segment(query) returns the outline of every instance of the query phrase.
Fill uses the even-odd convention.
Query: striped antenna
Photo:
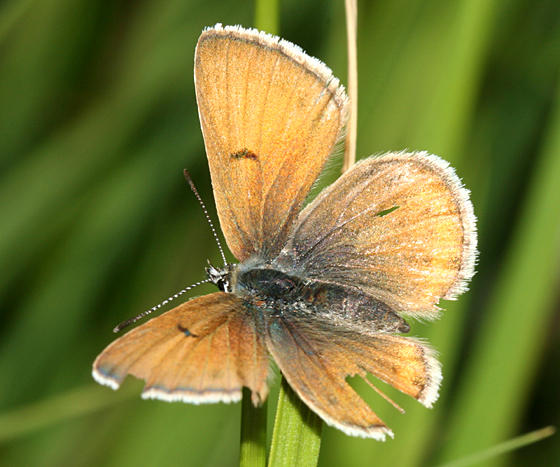
[[[188,171],[184,168],[184,176],[194,194],[199,202],[210,227],[218,247],[221,256],[225,267],[227,265],[227,261],[225,257],[223,249],[215,228],[206,208],[205,204],[200,196]]]
[[[126,320],[117,325],[113,330],[114,333],[118,333],[125,328],[164,306],[181,295],[195,287],[213,281],[209,278],[193,284],[176,293],[160,303],[132,318]],[[222,246],[206,207],[196,188],[192,179],[188,171],[184,168],[184,176],[202,208],[204,214],[217,244],[219,251],[225,266],[227,266],[227,262],[225,256]]]
[[[210,279],[206,279],[195,283],[189,286],[169,297],[162,302],[143,312],[132,318],[126,320],[117,325],[113,330],[114,333],[118,333],[123,329],[164,306],[181,295],[197,286],[210,282]]]

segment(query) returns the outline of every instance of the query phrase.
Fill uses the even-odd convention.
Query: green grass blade
[[[255,407],[251,400],[251,391],[244,387],[243,392],[242,407],[241,428],[240,467],[258,467],[266,465],[266,451],[267,405],[266,401],[261,407]]]
[[[280,390],[268,465],[270,467],[316,467],[318,460],[321,442],[322,420],[313,412],[304,403],[293,391],[284,378]]]
[[[489,460],[501,455],[540,441],[555,434],[556,430],[555,427],[550,426],[522,435],[492,447],[488,449],[468,456],[461,459],[443,464],[438,467],[466,467],[474,465],[478,465],[482,462]]]

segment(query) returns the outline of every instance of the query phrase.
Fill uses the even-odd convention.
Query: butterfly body
[[[366,379],[370,374],[431,408],[437,397],[442,372],[432,349],[421,340],[401,335],[410,332],[404,315],[429,320],[439,315],[439,299],[453,299],[463,292],[474,271],[476,252],[476,224],[469,195],[450,165],[438,157],[422,152],[399,152],[363,159],[304,207],[305,201],[342,132],[347,116],[347,100],[344,89],[326,66],[287,41],[255,30],[217,25],[201,34],[195,56],[195,77],[197,101],[219,219],[228,247],[240,263],[206,268],[207,277],[220,291],[190,300],[128,332],[108,346],[93,363],[93,378],[115,390],[129,373],[146,381],[142,397],[196,403],[239,401],[243,387],[249,388],[255,406],[267,398],[271,357],[298,396],[326,422],[348,434],[382,440],[392,432],[345,380],[351,375]]]
[[[260,261],[249,260],[250,267],[242,263],[233,269],[232,280],[232,292],[242,298],[247,307],[255,307],[270,320],[277,318],[290,320],[294,312],[300,318],[311,316],[342,323],[349,327],[358,327],[371,332],[386,332],[407,333],[410,329],[406,321],[382,302],[364,293],[357,288],[347,287],[304,278],[265,266],[262,262],[260,267],[252,266]]]

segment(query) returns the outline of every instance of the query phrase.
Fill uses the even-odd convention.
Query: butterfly
[[[197,101],[219,220],[228,247],[239,263],[206,268],[208,280],[218,286],[218,292],[192,299],[130,331],[109,345],[94,361],[93,377],[116,390],[128,374],[146,381],[142,397],[193,403],[230,402],[240,400],[243,386],[250,390],[252,402],[258,406],[268,397],[271,356],[296,394],[324,421],[350,435],[381,439],[393,433],[346,381],[348,377],[373,375],[430,408],[437,398],[442,371],[433,350],[422,341],[404,335],[411,329],[403,316],[429,320],[439,315],[438,300],[453,299],[464,291],[474,272],[476,252],[476,225],[469,193],[446,161],[424,152],[401,152],[363,159],[305,206],[306,199],[345,128],[349,103],[344,89],[328,67],[289,42],[253,29],[218,25],[204,30],[197,44],[194,69]]]

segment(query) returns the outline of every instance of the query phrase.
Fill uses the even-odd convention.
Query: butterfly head
[[[227,292],[232,292],[231,283],[231,277],[233,268],[233,264],[227,264],[221,269],[214,266],[208,261],[208,265],[205,269],[208,278],[210,282],[214,284],[218,287],[220,291]]]

